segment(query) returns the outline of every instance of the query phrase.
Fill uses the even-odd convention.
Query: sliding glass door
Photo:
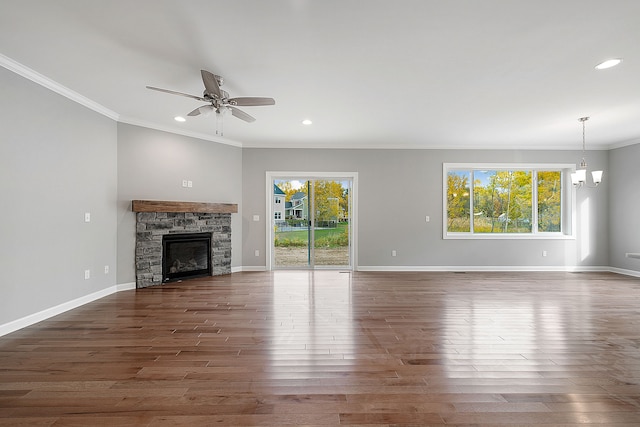
[[[270,228],[270,242],[271,268],[276,269],[351,268],[353,251],[352,242],[352,210],[353,178],[348,176],[323,177],[295,176],[274,176],[270,180],[271,221]]]
[[[350,181],[345,181],[322,179],[324,180],[313,180],[311,185],[313,197],[313,207],[314,211],[313,220],[314,224],[313,233],[313,260],[314,266],[350,266],[349,252],[350,254],[349,205]]]

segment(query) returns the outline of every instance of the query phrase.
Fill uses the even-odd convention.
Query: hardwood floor
[[[277,271],[233,274],[138,290],[121,292],[0,338],[0,425],[76,426],[341,425],[380,426],[450,425],[469,426],[576,426],[581,425],[640,426],[640,279],[606,273],[371,273]]]

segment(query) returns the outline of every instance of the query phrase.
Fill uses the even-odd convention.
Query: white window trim
[[[561,163],[443,163],[443,184],[442,188],[443,200],[442,210],[443,214],[443,239],[499,240],[574,240],[576,228],[576,193],[570,179],[570,173],[575,171],[575,164]],[[549,233],[535,231],[531,233],[493,233],[451,232],[447,231],[448,218],[447,213],[447,178],[449,170],[534,170],[538,171],[551,170],[563,170],[563,187],[561,211],[563,230],[559,232]],[[536,186],[533,191],[538,191]]]

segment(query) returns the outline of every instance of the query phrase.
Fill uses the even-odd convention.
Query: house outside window
[[[443,164],[443,177],[444,185],[443,194],[444,216],[443,233],[444,238],[572,238],[575,198],[567,178],[575,165],[521,164],[451,164]]]
[[[291,208],[289,209],[290,219],[307,219],[307,206],[308,200],[307,195],[303,192],[297,192],[291,196]]]
[[[272,207],[274,214],[274,220],[282,220],[285,215],[285,205],[287,204],[282,202],[285,200],[286,194],[278,186],[274,184],[273,195],[273,203]]]

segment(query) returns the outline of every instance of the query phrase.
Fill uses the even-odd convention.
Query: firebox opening
[[[212,276],[211,249],[212,233],[191,233],[187,234],[168,234],[163,236],[163,263],[162,261],[163,282],[170,282],[182,279],[208,276]]]

